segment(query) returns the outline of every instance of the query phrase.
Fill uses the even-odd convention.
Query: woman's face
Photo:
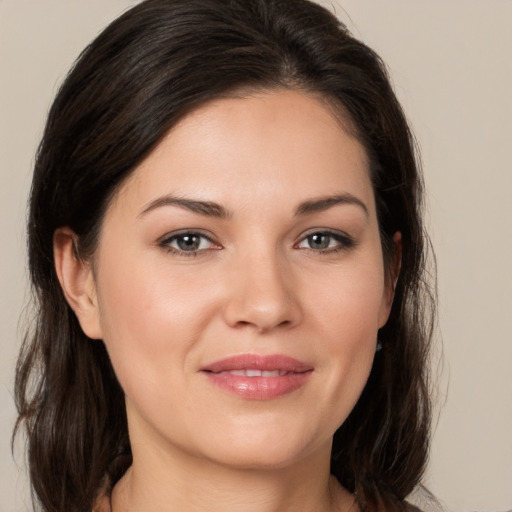
[[[133,454],[153,452],[241,467],[282,467],[329,451],[333,434],[353,408],[367,380],[376,348],[377,331],[387,320],[393,293],[385,285],[382,253],[373,193],[363,146],[343,129],[326,104],[300,92],[275,91],[208,103],[183,119],[124,183],[108,209],[93,262],[99,335],[103,338],[125,394]]]

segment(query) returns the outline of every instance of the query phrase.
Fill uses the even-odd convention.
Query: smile
[[[226,374],[242,376],[251,377],[275,377],[284,376],[291,372],[283,370],[268,370],[248,369],[243,370],[239,370],[223,371],[218,373],[221,375]]]
[[[281,397],[299,389],[308,381],[313,371],[313,367],[288,356],[280,355],[262,356],[251,354],[245,354],[220,360],[201,368],[201,372],[208,378],[209,382],[229,393],[244,399],[261,400],[269,400]]]

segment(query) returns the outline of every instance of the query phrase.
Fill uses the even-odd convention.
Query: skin
[[[392,285],[386,284],[374,197],[364,147],[345,130],[326,103],[302,92],[274,91],[210,102],[182,119],[121,187],[106,213],[98,246],[91,262],[78,261],[73,255],[73,232],[64,227],[55,234],[55,259],[60,282],[86,333],[93,338],[103,339],[125,394],[134,463],[115,488],[112,499],[113,512],[152,510],[264,512],[347,510],[355,506],[353,498],[328,476],[332,435],[352,410],[369,376],[376,348],[377,330],[386,323],[392,300]],[[286,354],[312,366],[312,375],[297,391],[269,400],[247,400],[213,385],[199,369],[221,358],[243,354]],[[215,203],[225,210],[224,217],[201,213],[174,202],[175,198]],[[184,252],[184,238],[169,238],[185,230],[196,232],[200,244],[195,252]],[[335,196],[345,201],[318,204],[319,199]],[[308,202],[317,206],[298,213],[296,209]]]

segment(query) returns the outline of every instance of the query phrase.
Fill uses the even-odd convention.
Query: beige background
[[[443,409],[435,433],[427,483],[450,511],[495,511],[512,509],[512,108],[512,0],[341,0],[322,3],[332,5],[357,35],[377,50],[388,64],[398,94],[416,130],[422,149],[429,196],[429,220],[439,266],[440,323],[445,357],[439,402]],[[9,438],[15,415],[11,397],[14,362],[20,339],[18,317],[26,298],[23,224],[33,156],[40,137],[47,109],[60,81],[81,49],[115,16],[134,2],[125,0],[0,0],[0,230],[2,246],[0,261],[0,512],[29,511],[26,478],[10,457]]]

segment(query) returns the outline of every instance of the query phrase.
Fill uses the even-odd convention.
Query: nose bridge
[[[229,299],[226,305],[226,320],[232,326],[252,326],[261,332],[267,331],[275,327],[291,326],[296,324],[300,319],[301,313],[292,272],[286,257],[276,248],[268,247],[245,251],[237,255],[236,261],[232,262]]]

